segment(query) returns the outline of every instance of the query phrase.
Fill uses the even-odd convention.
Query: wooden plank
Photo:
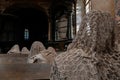
[[[3,56],[7,57],[5,56],[14,57],[27,57],[29,55],[27,54],[0,54],[0,57],[5,57]]]
[[[0,54],[0,64],[14,64],[27,63],[28,55],[26,54]]]
[[[50,68],[51,66],[47,64],[0,64],[0,80],[44,80],[49,79],[50,72]]]

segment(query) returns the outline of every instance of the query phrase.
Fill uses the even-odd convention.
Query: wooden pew
[[[0,64],[15,64],[18,63],[16,64],[23,63],[27,63],[28,55],[26,54],[0,54]]]
[[[50,72],[50,68],[52,67],[48,64],[44,64],[30,63],[32,64],[26,63],[27,57],[27,55],[25,55],[21,54],[23,55],[15,54],[17,55],[4,54],[0,54],[0,80],[49,80]]]
[[[44,64],[4,64],[0,65],[0,80],[38,80],[49,79],[50,69],[50,65]]]

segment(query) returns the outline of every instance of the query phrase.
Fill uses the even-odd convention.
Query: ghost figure
[[[55,59],[53,64],[52,65],[50,76],[50,80],[120,80],[120,53],[118,50],[114,49],[114,29],[115,23],[113,19],[109,13],[105,13],[100,11],[91,11],[84,17],[81,23],[80,28],[75,38],[72,42],[67,49],[67,51],[59,54]]]
[[[39,52],[45,49],[45,48],[42,42],[38,41],[37,41],[33,42],[33,43],[31,47],[29,57],[33,56],[34,55],[39,54]]]
[[[20,53],[20,49],[18,44],[16,44],[6,53],[9,54],[16,54]]]
[[[28,63],[43,63],[52,64],[54,60],[54,59],[56,56],[57,55],[55,49],[52,47],[48,47],[48,49],[45,49],[39,52],[39,54],[37,54],[28,58]]]
[[[42,56],[46,58],[49,64],[52,64],[54,60],[57,55],[57,54],[54,48],[52,47],[48,47],[47,50],[44,50],[40,52],[40,54],[44,55]]]
[[[21,54],[30,54],[30,51],[26,48],[28,47],[23,47],[21,51]]]
[[[43,54],[38,54],[34,55],[28,58],[27,63],[47,63],[47,60],[41,55]]]

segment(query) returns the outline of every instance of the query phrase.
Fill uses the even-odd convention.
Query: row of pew
[[[50,68],[51,68],[50,64],[40,63],[42,64],[34,63],[27,63],[27,61],[28,55],[26,54],[0,54],[0,80],[49,80],[50,72]]]

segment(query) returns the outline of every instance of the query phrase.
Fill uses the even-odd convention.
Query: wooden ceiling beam
[[[33,1],[36,2],[34,1],[41,2],[51,2],[53,0],[5,0],[8,1]]]

